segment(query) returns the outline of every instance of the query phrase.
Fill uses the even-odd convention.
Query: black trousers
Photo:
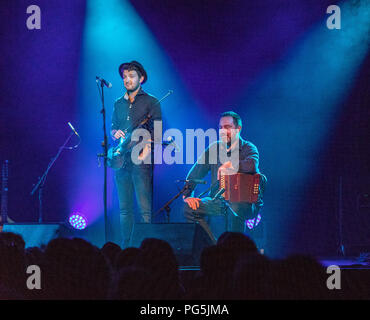
[[[202,198],[198,209],[193,211],[185,202],[184,209],[184,215],[188,222],[199,223],[208,234],[215,244],[221,234],[226,231],[244,233],[246,229],[246,220],[254,217],[255,211],[254,205],[249,203],[233,203],[229,205],[237,215],[236,217],[227,207],[222,200],[218,199],[213,200],[210,196]]]
[[[153,183],[152,181],[153,171],[152,167],[148,166],[131,165],[120,169],[115,172],[115,178],[118,194],[120,213],[120,220],[122,240],[122,247],[125,248],[129,245],[135,219],[134,210],[134,201],[136,197],[139,212],[141,217],[141,222],[146,223],[151,223],[152,207],[152,197]]]

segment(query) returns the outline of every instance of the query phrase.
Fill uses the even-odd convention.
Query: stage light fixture
[[[69,222],[71,226],[75,229],[82,230],[86,228],[87,224],[87,220],[84,216],[79,213],[73,213],[69,218]]]

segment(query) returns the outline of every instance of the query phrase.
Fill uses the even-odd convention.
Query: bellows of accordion
[[[221,175],[220,180],[220,188],[224,188],[226,190],[222,195],[225,199],[231,202],[241,202],[256,203],[258,200],[260,180],[260,174],[252,174],[238,173],[231,175]]]

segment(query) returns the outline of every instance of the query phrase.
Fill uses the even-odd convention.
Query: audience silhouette
[[[0,235],[0,299],[72,299],[102,300],[108,299],[117,300],[153,300],[210,299],[224,300],[309,299],[368,299],[370,295],[362,277],[352,277],[353,282],[343,281],[343,290],[329,290],[327,286],[328,275],[325,268],[313,257],[302,255],[293,255],[283,259],[271,259],[259,253],[255,243],[247,236],[241,233],[226,232],[221,235],[216,244],[203,249],[200,260],[200,271],[194,271],[191,278],[182,277],[173,248],[165,241],[148,237],[141,244],[140,248],[127,248],[123,250],[114,243],[108,242],[100,249],[89,242],[79,238],[59,238],[51,240],[46,246],[25,248],[25,243],[21,235],[3,231]],[[41,290],[30,290],[27,286],[27,266],[35,265],[42,269]]]

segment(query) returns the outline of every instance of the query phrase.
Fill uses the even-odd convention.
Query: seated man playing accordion
[[[231,211],[220,194],[220,180],[226,175],[241,173],[250,174],[259,174],[259,155],[256,146],[240,137],[240,133],[242,128],[242,122],[240,116],[234,112],[231,111],[222,113],[219,122],[220,136],[220,140],[210,145],[203,153],[188,173],[186,180],[189,180],[188,187],[183,196],[185,204],[184,209],[184,214],[188,221],[199,223],[205,230],[215,243],[218,237],[225,231],[240,232],[245,233],[248,219],[254,219],[263,203],[262,202],[261,191],[255,203],[241,202],[234,202],[230,203]],[[191,181],[195,179],[202,179],[211,171],[211,186],[208,196],[203,198],[194,197],[194,190],[197,185]],[[237,158],[233,160],[221,163],[220,159],[222,154],[232,155],[234,153]],[[266,180],[262,174],[261,179],[262,185]],[[217,155],[217,159],[211,159],[213,155]]]

